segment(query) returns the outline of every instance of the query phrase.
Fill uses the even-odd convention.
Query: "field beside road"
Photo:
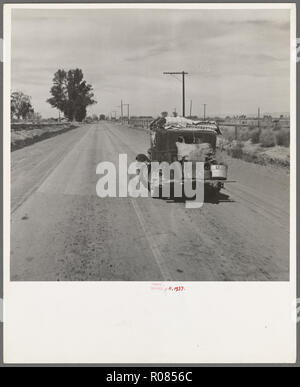
[[[102,161],[113,161],[117,166],[119,153],[126,153],[130,164],[138,153],[145,153],[149,146],[149,133],[106,121],[94,124],[86,125],[16,151],[12,153],[11,178],[11,280],[44,280],[59,281],[82,280],[187,281],[200,281],[289,280],[289,178],[288,169],[267,167],[228,157],[229,179],[237,182],[227,184],[218,204],[207,203],[200,209],[186,209],[184,203],[150,198],[99,198],[96,194],[96,184],[99,178],[96,174],[96,165]]]
[[[270,165],[289,168],[290,164],[290,129],[286,128],[278,129],[270,127],[265,128],[241,127],[236,134],[234,126],[223,126],[220,123],[220,127],[223,135],[218,142],[218,146],[234,158],[242,159],[249,162],[264,165]]]
[[[68,123],[59,123],[55,124],[51,123],[19,123],[15,124],[11,124],[11,150],[13,151],[46,139],[57,135],[78,127],[78,124]]]

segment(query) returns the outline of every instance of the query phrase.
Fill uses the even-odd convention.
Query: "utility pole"
[[[185,74],[183,70],[182,75],[182,114],[184,118],[185,116]]]
[[[163,72],[164,75],[182,75],[182,116],[185,117],[185,75],[189,74],[188,73],[183,71],[181,72]]]
[[[190,100],[190,118],[192,115],[192,100]]]
[[[121,105],[119,106],[115,106],[119,108],[120,108],[121,116],[120,114],[121,122],[123,122],[123,107],[124,105],[122,99],[121,101]]]
[[[258,107],[258,128],[260,128],[260,107]]]
[[[124,104],[123,102],[123,106],[127,106],[127,117],[129,123],[129,104]]]
[[[203,114],[203,119],[205,122],[206,116],[206,104],[203,104],[204,111]]]

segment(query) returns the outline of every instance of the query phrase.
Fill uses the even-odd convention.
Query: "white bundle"
[[[196,144],[185,144],[187,143],[176,142],[177,150],[178,150],[177,154],[178,160],[183,160],[181,159],[186,158],[186,160],[193,161],[205,161],[206,156],[211,153],[212,149],[210,144],[208,143]]]

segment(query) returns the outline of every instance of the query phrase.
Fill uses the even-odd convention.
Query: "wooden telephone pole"
[[[127,104],[123,103],[123,106],[127,106],[127,117],[129,123],[129,104]]]
[[[115,106],[119,108],[120,108],[120,112],[121,116],[120,114],[121,122],[123,122],[123,107],[124,105],[122,99],[121,101],[121,105],[119,106]]]
[[[131,105],[127,104],[124,104],[122,105],[127,106],[127,115],[128,121],[130,117],[129,112],[129,106]]]
[[[182,116],[185,117],[185,75],[189,74],[188,73],[183,71],[181,72],[165,72],[162,74],[167,75],[182,75]]]
[[[204,108],[204,113],[203,118],[204,116],[204,122],[206,118],[206,104],[203,104]]]

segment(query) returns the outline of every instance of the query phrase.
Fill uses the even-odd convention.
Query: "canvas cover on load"
[[[221,133],[217,124],[215,121],[206,121],[194,120],[188,119],[184,117],[160,117],[152,121],[150,125],[150,129],[154,131],[157,130],[174,130],[179,129],[184,130],[196,130],[194,129],[213,130],[218,134],[222,134]]]

